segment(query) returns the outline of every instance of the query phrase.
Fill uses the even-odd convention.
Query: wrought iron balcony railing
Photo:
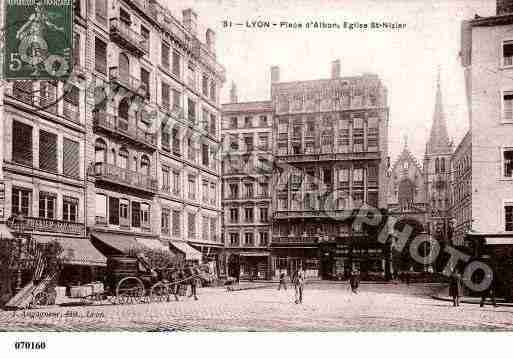
[[[121,118],[104,112],[95,111],[93,115],[94,121],[94,125],[104,129],[121,135],[132,140],[146,145],[154,148],[157,144],[157,134],[146,131],[136,126],[130,126],[127,120]]]
[[[271,246],[276,245],[314,245],[318,243],[319,239],[317,236],[274,236],[271,243]]]
[[[55,219],[51,219],[36,217],[25,217],[25,222],[23,226],[23,230],[26,231],[51,232],[69,234],[74,234],[79,235],[85,233],[85,225],[81,223],[65,221]],[[11,229],[15,226],[10,225]],[[10,224],[8,221],[8,225]]]
[[[143,97],[145,97],[148,90],[146,84],[133,76],[126,74],[122,73],[119,69],[119,67],[109,67],[109,79],[114,82],[122,86],[133,93]]]
[[[155,177],[133,171],[110,164],[99,162],[94,165],[92,174],[98,179],[125,186],[153,193],[157,192],[158,185]]]
[[[148,40],[138,33],[132,29],[131,29],[129,25],[122,21],[118,18],[110,18],[110,34],[114,41],[118,42],[123,46],[135,53],[136,55],[141,56],[149,52],[149,45]]]

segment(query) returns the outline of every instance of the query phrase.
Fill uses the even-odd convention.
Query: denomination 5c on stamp
[[[5,43],[4,76],[6,80],[25,79],[39,80],[44,79],[51,79],[55,80],[68,78],[72,71],[73,0],[6,0],[5,19]]]

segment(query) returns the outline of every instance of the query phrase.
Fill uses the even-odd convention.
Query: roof
[[[61,256],[65,263],[75,265],[100,266],[106,266],[106,257],[101,254],[92,244],[89,239],[85,238],[62,237],[56,238],[51,236],[33,235],[33,238],[40,243],[48,243],[54,240],[58,242],[62,246],[63,250]]]
[[[446,122],[445,115],[442,104],[442,96],[440,86],[440,82],[438,79],[437,86],[436,97],[432,123],[429,139],[426,145],[426,154],[445,153],[452,153],[452,144],[449,139]]]
[[[222,111],[225,112],[265,112],[273,110],[271,101],[254,101],[252,102],[244,102],[232,103],[222,104]]]
[[[507,14],[503,15],[483,17],[477,17],[473,19],[468,21],[468,23],[472,26],[491,26],[506,25],[513,24],[513,14]]]

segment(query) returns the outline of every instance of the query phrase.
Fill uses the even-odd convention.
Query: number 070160
[[[18,341],[14,343],[14,348],[17,350],[42,350],[46,349],[46,342],[41,341],[41,342],[20,341]]]

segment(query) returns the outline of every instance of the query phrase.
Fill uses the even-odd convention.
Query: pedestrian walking
[[[360,280],[359,275],[357,271],[353,271],[351,274],[350,281],[350,285],[351,289],[354,294],[358,294],[358,289]]]
[[[172,292],[174,296],[176,301],[179,301],[179,296],[178,298],[179,290],[179,282],[180,280],[179,271],[174,270],[171,274],[171,279],[170,277],[171,283],[171,292]]]
[[[484,307],[485,301],[488,296],[491,300],[494,307],[497,307],[496,300],[496,280],[495,276],[493,272],[489,272],[488,274],[487,272],[487,278],[486,278],[489,282],[490,283],[487,289],[483,291],[481,296],[480,307]]]
[[[293,282],[295,290],[295,303],[297,304],[301,304],[303,299],[304,281],[304,277],[303,273],[301,269],[297,270],[296,270],[293,276]]]
[[[190,293],[189,297],[194,297],[194,300],[198,300],[197,293],[197,271],[192,265],[188,265],[186,269],[185,275],[187,279],[187,284],[190,285],[191,291],[191,295]]]
[[[287,288],[285,274],[286,273],[282,272],[279,277],[279,283],[278,290],[280,290],[283,286],[284,290],[287,290]]]
[[[460,297],[462,293],[462,283],[460,274],[455,271],[452,275],[450,280],[450,284],[449,293],[452,298],[453,303],[453,307],[454,306],[458,307],[460,304]]]

